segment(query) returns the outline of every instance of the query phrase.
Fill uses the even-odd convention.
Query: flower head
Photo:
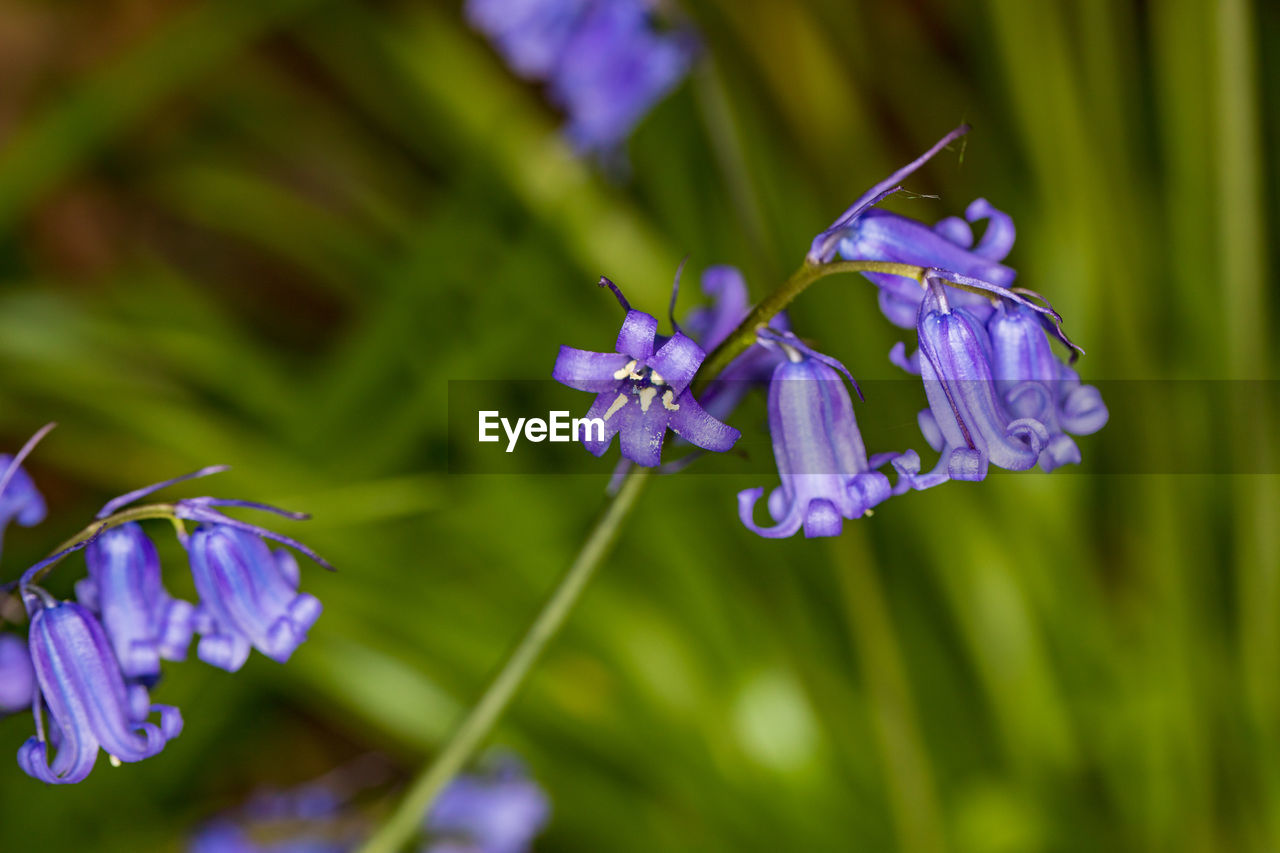
[[[30,617],[30,650],[41,698],[37,708],[37,735],[27,740],[18,753],[19,766],[29,775],[52,785],[81,782],[94,767],[100,747],[119,762],[137,762],[155,755],[182,730],[182,719],[176,707],[150,704],[146,688],[136,684],[127,685],[102,627],[90,611],[76,602],[57,602],[35,587],[24,590]],[[51,763],[40,711],[41,706],[49,712],[57,753]],[[146,720],[148,713],[160,713],[159,726]]]
[[[14,713],[31,707],[35,689],[35,676],[26,642],[19,635],[4,633],[0,635],[0,715]]]
[[[251,647],[283,664],[301,644],[323,608],[313,595],[298,592],[299,575],[296,560],[284,548],[272,552],[259,532],[244,526],[207,521],[195,530],[188,543],[191,568],[200,601],[195,623],[202,635],[196,653],[203,662],[234,672],[244,665]]]
[[[1040,468],[1048,472],[1061,465],[1081,462],[1079,449],[1067,433],[1079,435],[1090,434],[1102,428],[1108,419],[1108,411],[1096,387],[1081,384],[1078,374],[1070,367],[1060,362],[1052,351],[1040,315],[1021,304],[1001,298],[986,324],[992,347],[992,368],[997,390],[1005,406],[1013,416],[1033,418],[1044,424],[1050,437],[1039,457]]]
[[[46,515],[46,503],[31,477],[10,454],[0,454],[0,475],[6,478],[0,494],[0,544],[2,544],[4,530],[12,520],[25,527],[31,527],[43,521]]]
[[[621,455],[642,466],[652,467],[659,464],[663,442],[668,428],[698,447],[719,452],[730,449],[741,434],[705,412],[688,387],[706,354],[693,339],[680,332],[659,341],[655,317],[630,308],[613,283],[604,278],[601,283],[613,289],[627,313],[618,336],[615,353],[597,353],[562,345],[553,370],[553,378],[570,387],[598,395],[587,413],[587,420],[597,419],[596,427],[589,426],[582,443],[593,455],[602,456],[616,435],[620,435]]]
[[[426,827],[433,840],[426,848],[425,853],[464,851],[468,853],[523,853],[529,849],[533,839],[545,825],[550,815],[550,803],[540,787],[526,777],[519,764],[509,759],[500,763],[494,772],[487,775],[463,775],[456,778],[440,793],[427,816]]]
[[[1034,417],[1019,417],[1007,409],[999,393],[992,370],[993,347],[983,321],[965,308],[951,305],[940,279],[931,273],[921,305],[918,319],[919,365],[929,405],[919,416],[920,426],[930,446],[942,453],[937,468],[928,475],[916,476],[918,460],[900,461],[898,466],[911,479],[916,488],[925,488],[949,480],[983,480],[990,463],[1009,470],[1025,470],[1034,466],[1049,440],[1049,430],[1044,422]]]
[[[76,584],[77,599],[99,613],[126,678],[153,679],[159,675],[161,659],[180,661],[185,659],[192,632],[193,609],[190,603],[172,598],[162,584],[160,562],[156,549],[139,524],[131,522],[105,531],[91,541],[85,549],[89,577]]]
[[[747,528],[762,536],[773,538],[789,537],[803,527],[806,537],[839,535],[844,519],[857,519],[893,494],[887,476],[872,469],[895,459],[897,454],[882,454],[869,460],[855,418],[851,399],[842,377],[854,382],[842,363],[811,349],[790,333],[773,337],[787,358],[775,367],[769,386],[768,409],[770,432],[781,483],[769,496],[767,504],[776,526],[764,528],[754,522],[754,506],[765,491],[761,488],[746,489],[738,494],[740,519]]]

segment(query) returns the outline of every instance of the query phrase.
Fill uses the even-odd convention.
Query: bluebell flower
[[[550,817],[550,802],[539,786],[527,778],[519,764],[509,758],[501,762],[494,772],[486,775],[461,775],[454,779],[437,797],[426,818],[426,828],[432,839],[423,853],[525,853]]]
[[[15,713],[32,707],[35,688],[35,677],[27,644],[21,637],[14,634],[0,633],[0,715]]]
[[[903,189],[898,184],[968,129],[963,125],[942,138],[930,150],[869,190],[827,229],[814,238],[807,260],[812,264],[829,263],[837,254],[847,260],[878,260],[948,270],[1004,287],[1010,286],[1017,275],[1014,270],[1000,263],[1012,248],[1016,235],[1012,219],[983,199],[977,199],[967,207],[964,220],[951,216],[931,227],[905,216],[873,208],[879,202]],[[880,306],[887,319],[903,328],[914,328],[922,294],[917,281],[889,274],[864,273],[879,289]],[[949,288],[948,299],[983,315],[990,312],[989,302],[982,297]],[[986,231],[976,246],[970,224],[986,220]]]
[[[81,782],[91,772],[101,747],[117,762],[137,762],[155,755],[182,730],[182,717],[175,707],[150,704],[146,688],[136,684],[127,686],[113,651],[99,622],[86,607],[71,601],[57,602],[34,586],[23,590],[30,615],[29,645],[40,694],[36,717],[37,735],[27,740],[18,753],[18,764],[28,775],[52,785]],[[49,739],[44,730],[42,710],[47,708],[50,718]],[[48,752],[50,739],[57,743],[57,754],[50,762]],[[160,714],[159,726],[146,720],[150,712]]]
[[[587,419],[599,419],[604,429],[588,428],[581,442],[590,452],[599,457],[609,448],[615,435],[620,435],[621,455],[642,466],[658,466],[667,428],[698,447],[718,452],[730,449],[741,433],[709,415],[694,398],[689,385],[706,354],[691,338],[679,331],[659,342],[655,317],[631,308],[613,283],[602,278],[602,285],[612,288],[627,313],[618,336],[614,353],[597,353],[562,345],[553,370],[553,378],[570,387],[598,395],[587,413]]]
[[[159,676],[161,659],[177,661],[185,660],[193,629],[193,606],[170,596],[162,583],[159,557],[155,547],[139,525],[131,522],[105,531],[91,541],[85,550],[89,576],[76,584],[77,599],[100,615],[126,678],[151,680]]]
[[[769,385],[768,405],[769,427],[781,484],[771,492],[767,504],[776,526],[764,528],[754,522],[754,507],[764,492],[763,488],[744,489],[738,496],[740,518],[747,528],[763,537],[776,538],[791,536],[803,527],[806,537],[839,536],[845,519],[856,519],[894,494],[887,477],[874,469],[898,459],[898,454],[879,454],[869,460],[854,415],[852,400],[841,376],[858,386],[841,362],[813,350],[792,334],[770,335],[765,339],[772,339],[787,358],[776,367]]]
[[[4,531],[10,522],[15,521],[25,527],[31,527],[43,521],[46,515],[46,503],[29,475],[20,465],[14,463],[14,457],[8,454],[0,454],[0,475],[8,478],[0,492],[0,545],[2,545]]]
[[[1081,462],[1080,450],[1068,434],[1086,435],[1101,429],[1108,420],[1108,411],[1096,387],[1082,384],[1077,373],[1053,354],[1041,317],[1027,306],[1002,298],[986,324],[992,346],[992,370],[998,394],[1011,416],[1032,418],[1044,424],[1049,434],[1048,442],[1039,455],[1039,465],[1046,473],[1062,465]]]
[[[746,317],[751,309],[746,283],[740,271],[730,265],[717,265],[706,268],[701,278],[701,289],[712,301],[710,305],[693,310],[684,322],[684,330],[707,352],[711,352],[725,340]],[[785,357],[777,347],[767,347],[756,342],[732,361],[721,374],[709,383],[700,402],[708,413],[721,420],[731,414],[743,397],[754,387],[767,383],[775,368]],[[779,313],[770,320],[768,327],[780,332],[789,330],[789,323],[785,313]]]
[[[283,664],[302,643],[323,608],[313,595],[298,592],[299,574],[295,558],[283,548],[273,552],[262,538],[265,532],[227,523],[208,522],[200,525],[187,542],[192,572],[200,602],[196,617],[196,630],[202,634],[196,654],[205,663],[233,672],[243,667],[252,647]]]
[[[473,27],[486,35],[511,68],[521,77],[537,81],[548,79],[559,65],[575,28],[592,0],[466,0],[465,15]]]
[[[1010,470],[1027,470],[1035,465],[1049,441],[1049,428],[1037,417],[1020,417],[1008,410],[996,384],[992,366],[993,347],[984,322],[966,308],[951,305],[940,276],[930,272],[919,313],[918,326],[919,352],[918,363],[930,408],[921,412],[918,421],[928,443],[942,455],[936,468],[929,475],[918,475],[918,458],[901,459],[895,464],[917,488],[927,488],[949,479],[974,481],[985,479],[989,463]],[[1007,296],[1030,307],[1029,303],[998,287],[990,291]]]
[[[661,33],[654,27],[649,4],[641,0],[594,0],[580,18],[564,48],[564,55],[550,79],[550,99],[564,109],[568,117],[567,137],[581,151],[606,153],[618,148],[642,117],[686,76],[695,53],[695,42],[685,33]]]

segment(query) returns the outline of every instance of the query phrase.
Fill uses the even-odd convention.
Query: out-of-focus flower
[[[184,661],[191,638],[193,609],[189,603],[172,598],[163,586],[159,558],[154,545],[137,523],[128,523],[105,531],[89,543],[85,550],[89,576],[76,584],[77,598],[89,608],[98,612],[126,678],[153,679],[160,674],[160,659]]]
[[[0,715],[13,713],[31,708],[35,689],[35,676],[26,642],[18,635],[3,632],[0,636]]]
[[[730,449],[741,433],[706,413],[688,387],[706,354],[696,342],[679,331],[658,345],[657,320],[651,315],[632,309],[612,282],[602,278],[602,284],[612,288],[627,313],[616,342],[616,353],[597,353],[562,345],[553,370],[553,379],[575,389],[598,394],[585,418],[598,420],[581,439],[584,446],[596,456],[602,456],[619,433],[622,456],[640,465],[651,467],[659,465],[663,442],[668,428],[699,448],[719,452]]]
[[[781,483],[769,496],[768,509],[776,525],[765,528],[754,523],[754,506],[765,491],[762,487],[744,490],[738,495],[740,519],[747,528],[764,537],[789,537],[803,527],[806,537],[839,536],[844,519],[857,519],[893,494],[888,478],[873,469],[897,459],[897,454],[881,454],[869,460],[855,418],[851,399],[842,377],[855,381],[839,361],[812,350],[790,333],[771,337],[787,358],[776,366],[769,387],[768,410],[770,432]]]
[[[151,705],[146,688],[136,684],[127,686],[105,633],[92,613],[77,602],[57,602],[42,591],[32,587],[25,591],[30,617],[29,645],[41,699],[37,709],[37,733],[18,750],[18,765],[30,776],[50,784],[76,783],[86,778],[96,762],[99,747],[119,762],[137,762],[155,755],[182,730],[182,719],[177,709],[166,705]],[[47,709],[58,752],[51,763],[40,708]],[[145,720],[151,712],[160,713],[160,725]]]
[[[638,0],[596,0],[590,4],[566,44],[563,57],[550,80],[550,99],[563,108],[568,116],[567,136],[577,149],[587,152],[608,152],[619,148],[642,117],[683,79],[689,70],[695,51],[695,41],[686,33],[661,33],[654,28],[648,3]]]
[[[46,515],[46,503],[29,474],[19,465],[13,465],[14,457],[8,454],[0,454],[0,476],[7,474],[9,479],[0,496],[0,547],[2,543],[4,531],[10,522],[15,521],[25,527],[31,527],[43,521]]]
[[[615,153],[644,115],[686,76],[696,51],[696,40],[687,30],[664,32],[655,25],[652,3],[647,0],[467,0],[466,16],[475,28],[486,34],[514,71],[524,78],[546,83],[550,99],[565,111],[567,118],[566,136],[582,152],[598,154]]]
[[[711,352],[727,338],[747,316],[751,308],[745,281],[739,270],[726,264],[706,268],[701,278],[701,290],[712,300],[711,305],[693,310],[684,323],[684,330],[707,352]],[[776,366],[786,358],[777,347],[766,347],[756,342],[731,362],[720,375],[709,383],[702,396],[701,402],[705,410],[718,419],[726,418],[752,388],[767,383]],[[769,328],[779,332],[787,331],[790,327],[784,312],[771,318]]]
[[[251,646],[281,664],[288,660],[321,613],[322,605],[313,595],[298,592],[299,573],[296,561],[287,550],[270,551],[260,531],[224,523],[205,522],[191,535],[188,547],[192,572],[200,602],[196,617],[196,630],[203,635],[197,645],[197,656],[208,664],[236,672],[246,662]]]
[[[462,775],[454,779],[437,797],[426,818],[426,828],[431,838],[423,853],[525,853],[550,817],[550,802],[538,785],[526,777],[520,765],[511,759],[504,759],[489,775]]]

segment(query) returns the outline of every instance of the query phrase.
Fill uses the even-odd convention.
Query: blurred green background
[[[698,71],[637,129],[623,181],[573,159],[555,133],[559,118],[463,23],[456,3],[275,0],[8,2],[0,13],[0,431],[9,451],[47,419],[62,424],[29,465],[52,505],[47,523],[6,537],[6,579],[83,525],[106,497],[215,461],[234,471],[188,492],[269,500],[315,513],[309,524],[282,523],[341,567],[335,575],[304,566],[304,583],[327,607],[310,640],[283,668],[257,655],[234,677],[196,662],[170,666],[155,699],[182,707],[187,730],[156,759],[114,770],[104,760],[81,786],[45,789],[10,764],[0,775],[0,850],[177,850],[192,826],[261,785],[300,783],[367,751],[383,751],[405,775],[431,754],[523,630],[590,527],[611,463],[594,476],[469,476],[446,471],[448,380],[545,378],[560,343],[607,349],[620,317],[594,279],[608,273],[639,307],[661,314],[677,262],[739,264],[758,297],[800,262],[810,238],[865,189],[964,119],[975,125],[962,158],[946,152],[909,183],[942,199],[896,199],[890,207],[932,222],[981,195],[1014,215],[1021,235],[1009,262],[1066,315],[1085,379],[1275,379],[1276,149],[1280,136],[1280,6],[1243,0],[900,2],[680,0],[706,44]],[[761,476],[672,476],[653,483],[598,578],[494,738],[523,755],[556,804],[539,850],[1207,851],[1280,849],[1280,480],[1275,476],[1120,475],[1127,453],[1191,453],[1238,468],[1278,471],[1275,396],[1213,408],[1194,398],[1079,441],[1092,474],[1002,475],[895,499],[833,541],[761,541],[737,523],[734,494]],[[868,380],[896,376],[884,353],[901,336],[878,315],[872,286],[847,276],[823,282],[791,312],[796,326]],[[911,411],[881,411],[869,400],[859,419],[899,429],[897,445],[922,447]],[[29,714],[0,721],[0,754],[11,755],[32,730]],[[176,545],[165,543],[171,589],[191,595]],[[51,582],[64,595],[82,568],[73,560]]]

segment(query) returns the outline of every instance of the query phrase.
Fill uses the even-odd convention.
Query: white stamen
[[[670,388],[663,393],[662,401],[664,408],[670,411],[678,411],[680,408],[679,404],[674,402],[675,397],[674,393]]]
[[[662,385],[666,384],[666,380],[654,370],[651,369],[650,374],[650,381],[656,385]]]
[[[620,369],[614,372],[613,377],[616,380],[622,380],[626,378],[630,375],[635,378],[633,371],[637,364],[636,360],[631,360],[630,362]]]
[[[114,755],[108,753],[108,760],[112,767],[118,768],[122,766],[122,763],[120,759]]]
[[[628,398],[626,394],[619,394],[615,400],[610,406],[604,415],[604,420],[608,420],[615,413],[626,405]]]
[[[647,413],[649,407],[658,393],[658,389],[653,387],[646,387],[638,392],[641,408],[643,413]]]

